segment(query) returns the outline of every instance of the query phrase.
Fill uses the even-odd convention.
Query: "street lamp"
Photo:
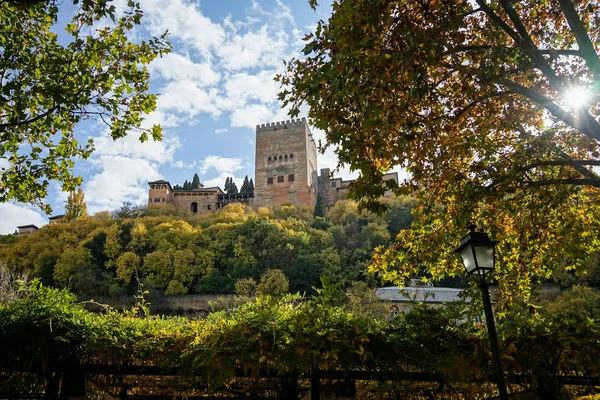
[[[485,232],[475,232],[475,225],[471,225],[467,228],[471,231],[461,239],[461,245],[453,251],[460,255],[463,263],[468,275],[478,277],[478,286],[481,290],[486,322],[490,341],[495,375],[501,400],[507,400],[507,391],[500,359],[498,342],[489,292],[488,288],[489,284],[486,278],[489,273],[493,271],[495,259],[495,247],[498,241],[492,241]]]

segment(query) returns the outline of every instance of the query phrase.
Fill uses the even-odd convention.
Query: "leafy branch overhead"
[[[594,235],[600,224],[596,207],[600,178],[593,168],[600,160],[600,51],[597,40],[600,35],[600,10],[596,0],[497,1],[481,0],[403,1],[379,0],[370,1],[346,0],[334,3],[330,20],[320,22],[313,33],[306,36],[305,58],[288,61],[286,72],[278,77],[282,87],[280,98],[297,115],[302,105],[307,104],[312,125],[324,130],[329,144],[338,146],[339,160],[360,171],[362,176],[350,187],[350,194],[372,209],[380,209],[377,199],[394,183],[382,179],[384,173],[394,167],[405,167],[411,178],[397,192],[417,191],[420,199],[419,218],[391,253],[401,276],[409,275],[411,266],[423,265],[439,276],[459,273],[460,267],[450,252],[470,218],[478,221],[506,245],[500,263],[515,280],[546,279],[554,269],[579,269],[596,249],[592,241],[574,239]],[[381,271],[390,266],[384,259],[374,269]],[[433,256],[430,243],[440,243]]]
[[[72,191],[82,182],[73,172],[74,159],[89,157],[94,148],[92,139],[83,142],[76,132],[77,124],[88,119],[102,122],[113,139],[123,138],[131,131],[137,132],[141,141],[162,139],[160,126],[147,127],[143,123],[144,116],[156,108],[156,95],[147,93],[149,76],[146,67],[153,59],[169,51],[166,35],[137,43],[129,39],[129,32],[141,22],[142,12],[137,2],[129,1],[125,12],[118,16],[114,5],[110,2],[73,1],[79,7],[70,23],[64,27],[66,34],[60,37],[56,32],[59,11],[57,2],[11,2],[1,2],[0,7],[0,124],[0,160],[8,160],[8,166],[0,170],[0,202],[12,200],[37,204],[49,213],[50,209],[44,202],[50,180],[61,182],[63,190]]]

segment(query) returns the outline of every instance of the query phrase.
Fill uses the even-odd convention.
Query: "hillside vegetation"
[[[170,295],[198,293],[233,293],[236,281],[248,277],[258,280],[267,270],[281,269],[288,279],[290,292],[309,292],[320,285],[320,277],[324,276],[330,281],[344,285],[351,281],[365,280],[364,272],[372,257],[375,247],[389,245],[401,229],[410,226],[412,199],[389,200],[390,209],[385,215],[359,214],[355,203],[341,200],[327,214],[326,218],[313,217],[313,210],[286,206],[254,210],[241,204],[232,204],[217,212],[205,216],[168,208],[134,208],[126,206],[112,214],[106,212],[44,227],[35,234],[17,237],[11,235],[0,237],[0,258],[11,270],[40,278],[44,284],[56,287],[68,287],[77,295],[121,295],[134,293],[140,281],[149,292]]]

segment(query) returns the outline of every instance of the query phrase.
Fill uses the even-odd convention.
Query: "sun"
[[[567,105],[574,109],[578,109],[583,107],[589,103],[591,97],[589,92],[585,88],[579,87],[573,87],[568,90],[564,95],[564,99]]]

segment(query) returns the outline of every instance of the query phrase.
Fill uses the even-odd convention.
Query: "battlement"
[[[288,127],[302,125],[306,124],[306,118],[301,118],[284,121],[278,122],[274,122],[258,125],[256,127],[256,132],[270,131],[283,129],[287,129]]]

